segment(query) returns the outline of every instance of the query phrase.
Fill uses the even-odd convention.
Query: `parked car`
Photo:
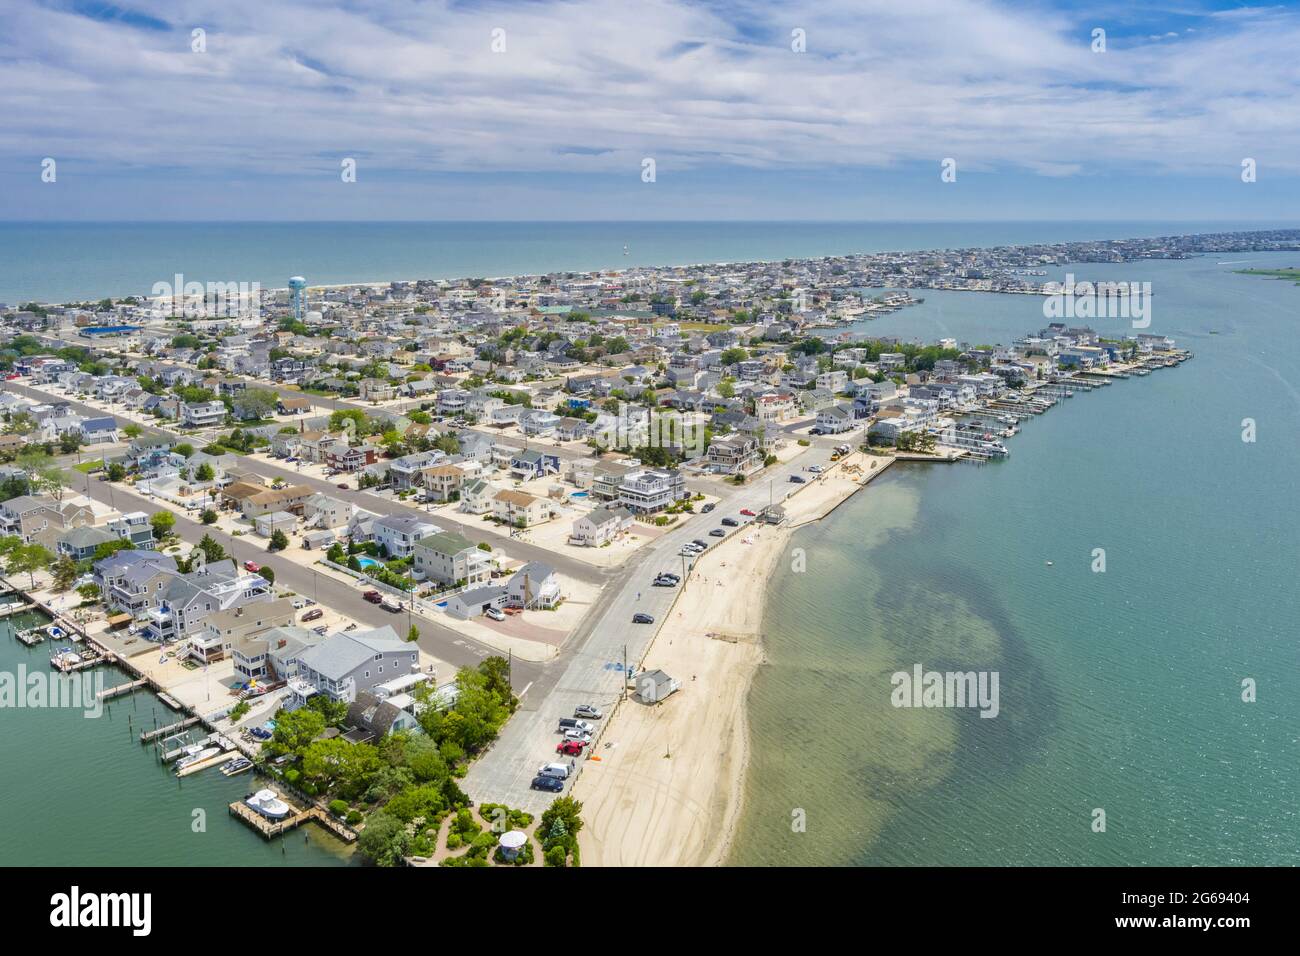
[[[379,591],[371,589],[363,592],[362,598],[370,603],[379,604],[382,602],[383,598]]]
[[[495,621],[503,621],[506,619],[506,615],[500,610],[495,608],[489,608],[483,613],[489,618]]]
[[[695,539],[691,542],[702,550],[707,549],[709,543],[700,539]]]
[[[582,704],[575,706],[575,716],[580,718],[599,719],[603,717],[602,711],[593,705],[589,704]]]
[[[549,763],[541,765],[537,772],[539,776],[549,777],[564,780],[568,778],[570,772],[567,764],[557,763]]]
[[[591,738],[590,734],[577,729],[567,729],[563,731],[563,736],[568,740],[572,740],[581,742],[585,744],[590,742]]]
[[[654,624],[654,616],[644,613],[639,612],[633,615],[632,623],[637,624]]]
[[[721,522],[724,526],[733,527],[737,527],[740,523],[737,519],[729,517],[724,517]]]
[[[654,578],[653,586],[658,587],[675,587],[678,582],[674,580],[661,576]]]
[[[394,597],[385,595],[381,599],[381,607],[391,613],[396,613],[401,611],[403,606],[401,601]]]
[[[714,503],[707,503],[701,507],[701,514],[707,514],[712,512],[716,506]]]
[[[806,483],[806,479],[801,476],[796,474],[789,475],[789,482],[794,483]]]
[[[754,517],[756,513],[749,509],[741,509],[740,514],[749,517]]]
[[[812,473],[817,474],[824,472],[823,466],[817,464],[808,466],[807,470]]]
[[[710,536],[715,537],[725,537],[726,533],[725,529],[721,528],[716,528],[709,532]]]
[[[658,576],[675,583],[679,583],[681,579],[679,575],[671,572],[663,572]]]
[[[260,565],[250,560],[245,562],[244,565],[245,570],[254,573],[258,572],[260,569]]]
[[[554,777],[539,775],[532,780],[531,789],[558,793],[563,791],[564,785],[563,781]]]
[[[302,622],[308,622],[318,620],[324,616],[323,610],[319,608],[315,608],[306,612],[301,618]]]
[[[586,743],[582,741],[572,740],[564,740],[556,745],[556,752],[569,756],[580,756],[583,752]]]
[[[348,490],[350,486],[346,483],[339,483],[335,486],[339,489]]]

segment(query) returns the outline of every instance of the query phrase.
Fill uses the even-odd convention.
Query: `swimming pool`
[[[357,558],[359,566],[364,570],[373,567],[383,567],[382,562],[367,556],[360,556]]]
[[[577,491],[571,493],[570,497],[577,499],[584,499],[590,496],[587,491]]]

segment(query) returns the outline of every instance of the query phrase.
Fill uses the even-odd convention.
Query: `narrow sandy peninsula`
[[[701,558],[641,666],[647,669],[661,668],[681,682],[681,690],[656,707],[628,700],[619,707],[602,739],[611,744],[588,762],[573,793],[583,804],[586,824],[580,836],[583,866],[714,866],[726,858],[740,815],[748,753],[746,699],[753,676],[764,657],[761,642],[766,583],[780,561],[789,560],[788,545],[794,529],[824,516],[895,461],[893,457],[853,453],[817,479],[801,487],[784,502],[788,520],[782,526],[757,526],[731,538]]]

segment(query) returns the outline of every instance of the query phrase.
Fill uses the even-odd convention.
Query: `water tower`
[[[293,276],[288,281],[295,320],[301,321],[303,316],[304,308],[305,289],[308,281],[302,276]]]

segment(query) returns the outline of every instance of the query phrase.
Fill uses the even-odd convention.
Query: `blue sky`
[[[1300,219],[1300,11],[1293,5],[1079,3],[861,0],[797,3],[582,0],[473,3],[438,0],[129,0],[6,0],[0,15],[0,219],[321,219]],[[946,158],[956,160],[956,182],[942,182],[939,169]],[[1257,161],[1257,182],[1241,182],[1244,158]],[[45,158],[55,160],[55,182],[40,178]],[[341,180],[344,160],[356,163],[356,182]],[[1105,30],[1105,52],[1093,50],[1095,29]],[[655,181],[642,181],[645,160],[655,163]]]

